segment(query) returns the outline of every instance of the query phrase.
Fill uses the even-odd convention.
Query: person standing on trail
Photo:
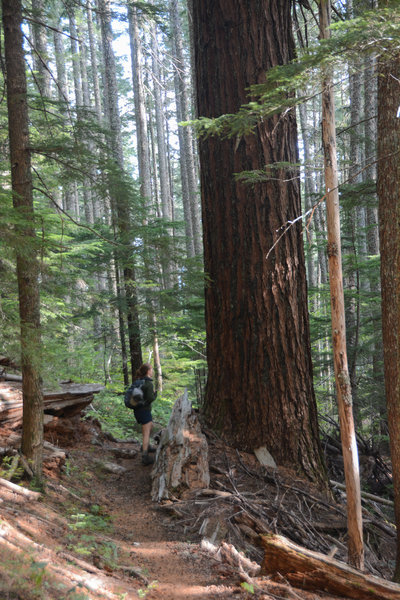
[[[138,408],[134,408],[134,415],[136,420],[142,427],[142,465],[148,465],[154,463],[154,457],[149,455],[149,453],[154,453],[156,449],[150,445],[150,434],[153,426],[151,408],[151,404],[156,398],[157,394],[154,390],[152,377],[153,375],[153,368],[151,364],[145,363],[140,366],[135,375],[135,381],[144,380],[144,383],[141,388],[143,392],[144,406]]]

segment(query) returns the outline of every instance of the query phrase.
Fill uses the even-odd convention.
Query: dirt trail
[[[232,597],[233,589],[231,585],[220,585],[217,574],[210,564],[209,558],[202,554],[200,550],[199,541],[184,539],[167,516],[163,514],[151,500],[151,466],[142,466],[139,452],[134,459],[117,461],[128,470],[123,475],[111,475],[98,483],[97,492],[112,517],[114,537],[130,544],[132,562],[144,572],[150,585],[146,588],[146,598],[168,600],[197,600],[216,599]]]
[[[151,466],[142,466],[139,442],[118,442],[109,439],[91,424],[85,423],[73,438],[50,440],[68,451],[68,459],[62,471],[48,472],[47,492],[40,501],[27,502],[0,487],[0,600],[135,600],[139,598],[154,600],[230,600],[235,598],[265,600],[285,598],[301,600],[335,600],[332,596],[295,590],[284,583],[265,582],[262,590],[247,591],[243,588],[237,570],[219,564],[202,550],[199,530],[203,516],[196,517],[196,499],[189,501],[187,517],[176,518],[159,505],[151,502]],[[110,472],[107,466],[110,462],[120,468],[120,472]],[[112,527],[101,529],[94,526],[109,521]],[[222,463],[227,459],[225,446],[221,451]],[[127,451],[131,451],[131,458],[117,458]],[[9,555],[17,566],[10,570]],[[212,517],[217,517],[218,503]],[[250,491],[250,482],[246,482],[246,490]],[[44,579],[44,572],[53,578]]]
[[[111,441],[89,426],[84,426],[71,440],[57,439],[57,446],[67,448],[68,458],[62,472],[55,470],[48,472],[47,492],[40,501],[29,501],[0,485],[0,600],[101,600],[135,600],[140,597],[152,600],[219,600],[235,597],[235,589],[240,592],[239,581],[220,583],[220,577],[208,557],[201,552],[199,540],[185,534],[151,499],[151,466],[142,466],[139,442],[130,444]],[[112,526],[103,532],[94,526],[90,528],[93,506],[97,510],[100,524],[109,521]],[[115,453],[128,450],[136,451],[136,455],[128,459],[116,458]],[[105,466],[108,462],[126,469],[119,474],[108,472]],[[56,592],[58,588],[69,591]]]
[[[336,600],[334,596],[322,595],[293,589],[284,585],[278,586],[275,592],[271,581],[271,594],[265,591],[261,593],[246,592],[237,573],[232,573],[222,568],[201,549],[201,538],[198,533],[200,522],[194,531],[189,527],[186,532],[181,519],[177,522],[158,505],[151,501],[151,466],[142,466],[139,444],[119,444],[127,449],[138,450],[135,458],[114,460],[111,448],[118,444],[108,443],[102,452],[102,460],[112,459],[127,470],[119,475],[110,474],[93,480],[90,489],[91,498],[95,497],[111,516],[113,525],[113,537],[121,546],[125,545],[128,552],[131,563],[140,569],[145,576],[146,582],[139,582],[139,596],[152,600],[231,600],[235,598],[269,600],[285,598],[301,600]],[[91,459],[86,450],[81,457],[75,453],[75,460],[84,468],[84,462]],[[89,462],[85,467],[90,471],[96,467]],[[74,450],[70,454],[74,458]]]

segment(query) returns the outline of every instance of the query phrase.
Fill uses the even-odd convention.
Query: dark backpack
[[[144,394],[142,389],[145,382],[144,378],[133,382],[132,384],[125,393],[124,398],[125,406],[130,409],[141,408],[145,406]]]

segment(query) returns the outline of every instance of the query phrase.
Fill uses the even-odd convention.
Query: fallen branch
[[[77,495],[67,488],[60,484],[56,484],[48,480],[47,479],[46,486],[49,487],[49,488],[59,492],[67,494],[76,500],[83,504],[87,506],[91,506],[92,502],[84,498]]]
[[[38,492],[33,491],[17,485],[2,478],[0,478],[0,486],[5,487],[13,492],[23,496],[32,500],[37,500],[40,498],[41,494]]]
[[[358,600],[400,600],[400,586],[380,578],[363,573],[337,560],[297,545],[282,536],[271,534],[261,537],[265,552],[263,567],[266,572],[272,574],[281,574],[295,587],[316,591],[322,591]]]
[[[388,499],[384,498],[365,492],[361,492],[361,497],[367,499],[371,500],[375,502],[379,503],[392,507],[394,507],[394,502]],[[344,484],[331,480],[330,482],[332,486],[336,487],[342,490],[346,491],[346,487]]]
[[[214,489],[205,488],[198,491],[197,494],[198,495],[210,497],[217,497],[228,498],[233,496],[233,494],[232,493]]]
[[[68,561],[68,562],[72,563],[76,565],[85,571],[89,573],[96,574],[102,574],[102,571],[94,565],[87,562],[74,556],[74,555],[64,551],[59,551],[61,552],[57,552],[57,556]]]
[[[28,462],[28,461],[22,453],[19,455],[19,459],[24,470],[29,476],[29,477],[33,478],[34,476],[34,474]]]
[[[118,570],[122,571],[129,576],[137,578],[141,580],[146,584],[144,585],[149,585],[149,579],[143,575],[142,569],[140,567],[126,566],[120,566],[122,565],[118,566]]]
[[[241,552],[237,551],[233,545],[223,542],[217,547],[206,539],[203,539],[201,543],[201,549],[208,554],[213,557],[216,561],[228,566],[238,573],[243,580],[247,581],[246,577],[252,577],[257,575],[261,569],[260,565],[249,559]]]

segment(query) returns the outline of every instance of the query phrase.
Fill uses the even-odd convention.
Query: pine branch
[[[45,28],[55,32],[63,35],[66,37],[81,43],[81,40],[80,40],[65,32],[61,30],[36,19],[30,18],[32,17],[25,16],[24,19],[25,20],[31,23],[39,25],[44,27]]]
[[[305,228],[307,232],[316,209],[326,198],[329,193],[335,190],[339,190],[344,185],[350,182],[371,166],[396,155],[396,154],[400,154],[400,150],[396,150],[396,151],[382,158],[373,161],[345,180],[336,187],[324,194],[308,211],[292,220],[288,221],[279,228],[284,230],[268,251],[266,255],[267,260],[273,250],[291,227],[304,218],[310,215]]]
[[[34,171],[46,189],[38,188],[40,187],[33,186],[33,190],[38,191],[44,195],[54,204],[58,211],[65,215],[69,220],[77,226],[84,229],[88,230],[94,235],[98,238],[114,246],[119,247],[127,247],[127,245],[109,239],[103,236],[98,232],[94,229],[88,225],[81,223],[77,221],[66,211],[60,206],[49,191],[45,183],[35,168],[33,167]]]

